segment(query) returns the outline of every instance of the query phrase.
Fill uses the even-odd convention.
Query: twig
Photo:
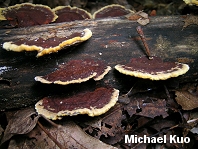
[[[141,26],[138,26],[136,29],[143,43],[146,50],[146,53],[149,59],[152,60],[153,58],[150,53],[150,51],[147,43],[142,29]]]
[[[49,119],[44,116],[45,115],[40,114],[41,117],[43,118],[53,126],[59,128],[62,126],[55,123]]]
[[[39,122],[37,122],[39,126],[48,136],[60,149],[67,149],[61,145],[57,140],[58,139],[56,139],[51,135],[49,131],[44,128],[42,124],[38,121]]]

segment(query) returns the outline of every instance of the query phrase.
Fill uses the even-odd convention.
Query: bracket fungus
[[[50,34],[49,36],[49,33],[40,37],[24,38],[12,41],[4,42],[2,47],[8,51],[13,51],[17,52],[26,51],[38,51],[37,57],[43,56],[43,55],[52,53],[57,52],[62,49],[81,42],[88,40],[92,35],[92,34],[91,30],[87,29],[82,30],[84,31],[62,31],[61,33],[57,32],[54,34]]]
[[[55,8],[51,11],[54,11],[55,13],[58,17],[55,22],[56,23],[64,22],[68,22],[72,21],[79,20],[91,19],[92,17],[92,15],[88,12],[82,9],[76,7],[64,6],[59,6]]]
[[[10,21],[11,26],[16,27],[24,27],[37,25],[48,24],[56,20],[57,16],[51,9],[50,7],[44,5],[27,3],[23,3],[21,4],[16,4],[16,5],[5,8],[0,8],[0,20],[6,20]]]
[[[106,112],[112,107],[115,105],[118,99],[119,94],[119,90],[112,88],[106,88],[100,87],[102,88],[97,88],[95,91],[91,92],[80,93],[74,96],[66,98],[64,97],[46,97],[39,101],[35,104],[35,108],[38,114],[41,114],[50,119],[55,120],[60,119],[64,116],[72,116],[80,114],[87,114],[90,116],[97,116],[102,114]]]
[[[175,62],[164,62],[160,59],[162,58],[155,57],[154,56],[152,60],[150,60],[146,57],[142,57],[138,58],[135,58],[131,59],[130,63],[123,65],[119,64],[115,66],[115,69],[124,74],[145,79],[156,80],[164,80],[168,79],[172,77],[176,77],[180,75],[184,74],[189,70],[189,66],[186,64],[179,63]]]
[[[138,26],[137,29],[138,33],[139,33],[146,50],[147,57],[134,58],[127,64],[123,65],[119,64],[115,66],[115,69],[119,71],[121,73],[128,75],[145,79],[156,80],[164,80],[181,75],[185,74],[189,69],[189,66],[186,64],[175,62],[163,62],[161,58],[155,56],[151,56],[151,54],[145,39],[145,37],[142,30],[140,26]]]
[[[113,17],[117,17],[126,15],[133,12],[132,10],[128,9],[127,10],[124,6],[116,4],[111,4],[113,5],[110,5],[103,7],[95,12],[94,11],[93,18],[100,18]]]
[[[34,80],[39,81],[43,83],[50,84],[52,83],[57,84],[66,85],[75,83],[79,83],[84,82],[92,78],[97,81],[97,80],[101,80],[111,69],[111,67],[106,65],[103,61],[90,59],[87,59],[83,60],[72,60],[65,64],[61,66],[61,68],[47,75],[43,76],[36,76]]]
[[[183,0],[186,4],[191,5],[197,5],[198,7],[198,0]]]

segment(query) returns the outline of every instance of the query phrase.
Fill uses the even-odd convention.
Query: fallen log
[[[94,90],[98,86],[111,86],[120,90],[121,94],[127,91],[139,79],[132,77],[123,75],[113,69],[116,64],[128,63],[131,58],[145,55],[145,51],[136,29],[139,24],[135,21],[131,21],[124,18],[111,18],[94,20],[76,21],[68,23],[59,23],[32,27],[11,29],[0,29],[0,40],[1,44],[8,41],[12,41],[23,38],[39,37],[45,34],[51,34],[54,32],[63,32],[81,30],[88,28],[92,31],[93,35],[89,40],[74,47],[67,48],[55,53],[36,58],[36,52],[15,52],[7,51],[1,47],[0,52],[0,110],[25,107],[26,106],[34,105],[37,101],[46,96],[57,94],[74,94],[83,90]],[[193,82],[197,81],[198,75],[197,56],[198,58],[198,30],[196,25],[191,25],[183,29],[184,22],[182,16],[169,16],[167,17],[151,17],[148,25],[142,27],[152,55],[161,57],[165,61],[175,61],[185,63],[189,65],[190,69],[186,74],[172,80],[179,83]],[[41,76],[53,71],[59,67],[59,65],[73,59],[79,59],[86,58],[89,57],[103,60],[113,68],[103,80],[96,82],[92,80],[84,83],[65,86],[57,85],[48,85],[39,83],[34,80],[34,76]]]

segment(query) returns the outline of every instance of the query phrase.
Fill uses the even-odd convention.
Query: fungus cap
[[[95,12],[94,11],[93,18],[98,18],[113,17],[117,17],[126,15],[134,11],[131,10],[129,9],[126,9],[124,6],[116,4],[111,4],[113,5],[108,5],[104,7],[103,7]]]
[[[48,118],[53,120],[62,119],[63,116],[72,116],[80,114],[87,114],[90,116],[97,116],[102,114],[106,112],[112,107],[115,105],[118,99],[119,94],[119,90],[112,88],[105,88],[101,87],[92,92],[87,92],[78,94],[74,96],[68,98],[60,97],[46,97],[39,101],[35,104],[35,108],[38,114],[41,114]]]
[[[79,83],[84,82],[92,78],[97,81],[97,80],[101,80],[111,69],[111,67],[106,65],[103,61],[90,59],[87,59],[83,60],[72,60],[65,64],[61,66],[61,68],[51,73],[44,76],[36,76],[34,80],[39,81],[43,83],[50,84],[52,83],[57,84],[66,85],[75,83]]]
[[[4,42],[2,47],[8,51],[22,52],[23,51],[38,51],[37,57],[43,56],[44,55],[53,53],[58,51],[66,47],[68,47],[75,44],[80,43],[89,39],[92,35],[92,34],[91,30],[87,29],[82,30],[84,31],[63,31],[64,35],[61,35],[60,35],[57,33],[50,35],[49,34],[45,36],[41,37],[35,37],[31,39],[24,38],[13,41]],[[68,34],[68,36],[67,36],[64,34]]]
[[[0,8],[0,20],[9,20],[11,25],[14,27],[24,27],[36,25],[48,24],[56,20],[57,16],[51,9],[50,7],[44,5],[27,3],[23,3],[21,4],[17,4],[13,6],[10,6],[6,8]]]
[[[88,12],[82,9],[76,7],[64,6],[59,6],[53,9],[53,10],[58,17],[55,22],[55,23],[66,22],[78,20],[91,19],[92,17],[92,15]]]
[[[139,58],[133,58],[128,64],[124,65],[119,64],[115,66],[115,69],[119,71],[121,73],[132,76],[145,79],[156,80],[165,80],[173,77],[177,77],[184,74],[189,70],[189,66],[186,64],[184,64],[176,62],[164,62],[159,58],[154,56],[152,60],[150,60],[146,57],[141,57]]]

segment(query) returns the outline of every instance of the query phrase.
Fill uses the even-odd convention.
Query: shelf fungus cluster
[[[101,80],[111,69],[111,67],[106,65],[103,61],[90,59],[87,59],[83,60],[72,60],[65,64],[61,66],[61,68],[51,73],[44,76],[36,76],[34,80],[39,81],[43,83],[50,84],[52,83],[57,84],[66,85],[75,83],[79,83],[84,82],[92,78],[97,81],[97,80]]]
[[[131,59],[131,61],[127,64],[121,65],[123,64],[117,64],[115,67],[115,69],[119,71],[121,73],[132,76],[145,79],[156,80],[165,80],[173,77],[177,77],[184,74],[189,70],[189,66],[186,64],[175,62],[163,62],[161,58],[154,56],[152,56],[148,47],[148,45],[146,42],[144,34],[142,28],[139,26],[136,28],[138,33],[139,34],[142,41],[146,50],[146,54],[147,56],[136,58]]]
[[[62,95],[58,97],[54,96],[46,97],[36,103],[35,108],[38,113],[43,115],[48,118],[53,120],[60,119],[64,116],[72,116],[80,114],[87,114],[90,116],[97,116],[102,114],[108,111],[111,107],[115,105],[118,99],[119,94],[119,90],[113,88],[109,88],[101,87],[92,92],[87,91],[77,94],[70,97],[66,97]],[[106,65],[103,61],[90,59],[86,59],[82,60],[72,60],[60,66],[61,68],[45,76],[39,76],[35,77],[35,80],[40,82],[49,84],[52,83],[56,84],[67,85],[73,83],[79,83],[84,82],[92,78],[95,80],[100,80],[110,71],[111,67]]]
[[[20,4],[16,4],[16,5],[5,8],[0,8],[0,20],[7,20],[9,21],[11,26],[14,27],[24,27],[37,25],[48,24],[55,21],[57,19],[57,15],[52,11],[50,7],[43,5],[27,3],[24,3]]]
[[[49,34],[38,37],[35,39],[34,37],[18,39],[17,40],[9,41],[3,43],[3,48],[7,50],[8,51],[13,51],[17,52],[26,51],[38,51],[37,57],[43,56],[43,55],[52,53],[57,52],[62,49],[66,47],[68,47],[75,44],[80,43],[89,39],[92,35],[92,34],[91,30],[87,29],[82,30],[84,31],[77,31],[79,30],[71,31],[63,31],[62,33],[56,32],[53,34],[49,35]]]
[[[9,22],[10,27],[26,27],[30,26],[46,24],[53,23],[69,22],[71,21],[80,20],[100,18],[113,17],[117,17],[129,14],[130,13],[134,13],[132,10],[128,9],[121,5],[115,4],[110,5],[103,7],[102,8],[98,10],[92,15],[88,12],[87,11],[80,8],[68,6],[59,6],[53,9],[47,6],[39,4],[23,3],[22,4],[18,4],[4,8],[0,8],[0,20],[8,20]]]
[[[12,28],[13,27],[25,27],[44,24],[55,23],[66,22],[78,20],[91,19],[92,15],[88,12],[82,9],[76,7],[64,6],[59,6],[53,9],[47,6],[39,4],[23,3],[21,4],[16,4],[16,5],[4,8],[0,8],[0,20],[8,20]]]
[[[112,107],[116,104],[117,100],[118,100],[119,92],[117,89],[111,88],[105,88],[101,87],[92,92],[86,92],[77,94],[74,96],[66,98],[64,97],[46,97],[36,103],[35,108],[38,113],[43,115],[48,118],[54,120],[60,119],[64,116],[72,116],[80,114],[87,114],[90,116],[97,116],[102,114],[106,112]]]

